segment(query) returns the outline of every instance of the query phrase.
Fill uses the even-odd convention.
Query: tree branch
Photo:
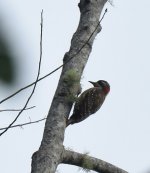
[[[58,86],[56,91],[46,120],[44,132],[42,141],[39,150],[33,154],[32,159],[32,166],[31,173],[55,173],[57,167],[61,161],[60,159],[63,151],[63,146],[64,136],[66,125],[66,117],[68,117],[73,104],[73,100],[69,99],[70,98],[76,96],[79,90],[80,86],[80,79],[92,49],[93,42],[96,36],[101,30],[101,26],[99,25],[97,26],[103,8],[107,0],[80,0],[79,7],[81,13],[80,20],[77,30],[72,37],[70,50],[66,53],[63,59],[63,63],[68,63],[63,66],[59,81]],[[76,56],[73,58],[68,62],[69,58]],[[87,43],[87,41],[91,35],[90,39]],[[93,33],[94,29],[96,32]],[[81,51],[78,53],[79,49]]]
[[[64,150],[62,157],[62,163],[64,164],[68,164],[78,166],[83,168],[84,169],[92,170],[100,173],[128,173],[128,172],[117,167],[109,163],[104,161],[90,156],[86,154],[83,154],[68,150]]]
[[[1,136],[8,131],[8,129],[12,128],[11,127],[17,120],[21,114],[26,108],[29,102],[32,97],[32,95],[33,95],[38,81],[40,73],[41,66],[42,54],[42,38],[43,24],[43,11],[42,9],[41,16],[41,28],[40,43],[40,55],[39,64],[38,71],[35,83],[32,91],[26,102],[24,106],[13,121],[12,121],[4,131],[0,133],[0,137]]]
[[[75,57],[77,56],[75,55],[78,55],[81,51],[88,43],[91,38],[97,29],[104,17],[107,11],[107,9],[106,9],[101,19],[98,23],[94,30],[91,34],[88,39],[76,53],[77,54],[75,54],[68,59],[63,64],[59,66],[55,69],[44,76],[40,78],[36,81],[31,83],[32,84],[29,84],[26,86],[20,89],[14,93],[0,101],[0,105],[1,104],[11,98],[19,93],[35,84],[35,82],[39,82],[44,79],[48,77],[64,66]]]
[[[78,54],[79,54],[81,50],[85,47],[86,43],[87,45],[88,43],[95,32],[100,24],[104,17],[107,12],[107,9],[105,9],[105,11],[102,17],[95,28],[91,35],[90,35],[88,39],[78,51],[77,53],[76,51],[76,54],[68,59],[62,66],[59,66],[61,67],[65,65],[73,58]],[[44,119],[41,119],[34,121],[29,122],[15,125],[10,127],[10,128],[21,127],[23,126],[32,124],[40,122],[44,120],[46,120],[46,118],[42,118]],[[35,82],[31,84],[26,86],[26,87],[23,88],[19,90],[13,94],[1,101],[0,104],[12,97],[14,96],[25,89],[26,89],[34,84],[35,84]],[[38,79],[38,82],[46,77],[49,77],[47,76],[53,73],[59,69],[59,67],[57,68],[55,70],[43,77]],[[0,110],[0,112],[7,111],[20,111],[18,110],[11,110],[7,109],[9,110]],[[7,128],[8,127],[3,127],[5,128],[0,128],[0,130],[3,130]],[[29,109],[33,108],[32,107],[30,108],[26,108],[25,110]]]
[[[48,118],[44,118],[34,121],[32,121],[25,123],[14,125],[13,124],[10,128],[20,127],[33,124],[38,123],[47,119]],[[3,127],[5,128],[0,128],[0,130],[4,130],[8,127]]]
[[[11,112],[15,111],[21,111],[21,109],[3,109],[1,110],[0,111],[1,112],[13,111]],[[30,107],[26,108],[23,110],[27,110],[35,108],[35,106]]]

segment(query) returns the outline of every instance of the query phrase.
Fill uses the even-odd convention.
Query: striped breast
[[[99,87],[94,87],[92,88],[91,88],[83,92],[80,96],[75,104],[73,113],[71,117],[70,118],[70,122],[68,123],[72,124],[82,121],[92,114],[93,114],[99,110],[105,99],[105,94],[101,88]]]

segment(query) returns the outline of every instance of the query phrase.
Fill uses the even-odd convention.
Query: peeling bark
[[[71,46],[69,52],[66,53],[62,62],[67,63],[63,67],[56,92],[53,99],[47,118],[46,122],[42,141],[39,150],[33,154],[32,159],[32,164],[31,173],[55,173],[57,167],[61,162],[62,157],[64,149],[63,144],[66,125],[66,117],[68,117],[73,103],[73,101],[68,99],[69,95],[73,95],[73,96],[77,95],[80,89],[80,85],[79,83],[82,73],[87,62],[91,51],[93,42],[97,34],[101,29],[100,25],[92,36],[88,42],[82,49],[79,53],[77,53],[80,49],[87,41],[95,29],[99,21],[100,15],[105,4],[107,0],[80,0],[79,7],[81,13],[79,25],[76,32],[74,34],[71,41]],[[66,80],[66,74],[70,69],[74,70],[78,77],[79,77],[78,82],[74,82],[70,85]],[[72,56],[76,56],[69,61],[68,61]],[[108,165],[107,169],[110,166]],[[65,159],[63,162],[65,163]],[[121,172],[116,172],[119,173]]]

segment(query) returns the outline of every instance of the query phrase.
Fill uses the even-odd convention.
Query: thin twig
[[[71,60],[78,55],[81,51],[86,45],[89,41],[97,29],[99,25],[103,19],[107,11],[107,9],[106,9],[101,19],[98,23],[91,35],[90,35],[88,39],[83,45],[77,52],[76,54],[71,57],[64,63],[49,73],[42,77],[38,79],[39,80],[35,82],[38,82],[49,76],[55,72],[57,71],[64,66]],[[16,95],[22,91],[30,87],[36,83],[34,82],[20,89],[14,93],[4,99],[0,101],[0,105],[1,104],[12,97]]]
[[[33,123],[38,123],[47,119],[48,118],[42,118],[44,119],[40,119],[35,121],[31,121],[26,123],[14,125],[9,128],[21,127],[26,125],[35,124]],[[8,127],[3,127],[5,128],[0,128],[0,130],[4,130]]]
[[[24,106],[21,111],[20,111],[16,117],[9,125],[1,134],[0,132],[0,136],[1,136],[14,124],[21,114],[25,109],[27,106],[35,90],[37,83],[37,82],[39,78],[41,65],[42,55],[42,38],[43,24],[43,11],[42,9],[41,16],[41,28],[40,43],[40,57],[38,71],[37,77],[32,91]]]
[[[21,109],[2,109],[4,110],[0,110],[0,112],[15,111],[21,111]],[[35,108],[37,106],[34,106],[26,108],[23,110],[27,110]]]

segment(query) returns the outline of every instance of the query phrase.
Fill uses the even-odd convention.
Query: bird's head
[[[94,87],[98,87],[102,88],[102,90],[106,93],[104,94],[108,94],[110,90],[110,86],[108,82],[104,80],[100,80],[96,82],[88,81],[92,84],[93,84]]]

